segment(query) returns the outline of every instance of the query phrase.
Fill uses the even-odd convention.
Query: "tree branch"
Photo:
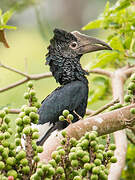
[[[125,128],[129,125],[128,123],[130,120],[130,124],[132,127],[135,122],[134,116],[130,113],[130,108],[131,108],[135,107],[135,104],[132,105],[128,106],[120,109],[105,113],[97,115],[97,116],[90,117],[83,120],[79,120],[78,122],[70,124],[65,130],[66,131],[68,136],[70,137],[74,137],[77,139],[81,138],[85,133],[92,130],[96,130],[98,132],[99,136],[102,135],[111,133]],[[45,142],[43,146],[44,150],[43,153],[40,154],[41,161],[48,162],[51,158],[51,154],[60,144],[62,137],[61,133],[57,131],[51,134],[51,135]]]
[[[117,158],[117,163],[111,165],[110,170],[109,177],[108,175],[108,180],[118,180],[120,178],[121,174],[122,171],[125,165],[126,156],[127,148],[127,140],[125,130],[120,130],[122,131],[118,131],[114,132],[114,137],[116,146],[115,155]],[[112,83],[113,99],[119,98],[121,104],[122,103],[124,102],[124,83],[128,76],[125,76],[127,75],[123,72],[127,72],[129,68],[127,65],[126,67],[116,70],[112,75]]]
[[[119,102],[119,99],[116,99],[111,102],[102,107],[98,110],[93,112],[93,113],[90,114],[90,118],[92,116],[94,116],[102,112],[107,109],[111,106]]]
[[[24,72],[22,72],[14,68],[8,66],[1,63],[0,62],[0,67],[4,68],[8,70],[16,73],[25,77],[25,78],[14,83],[9,85],[6,87],[0,89],[0,93],[8,90],[18,86],[27,82],[30,80],[39,80],[45,78],[52,77],[52,73],[50,72],[39,74],[34,74],[30,75]],[[98,69],[90,70],[89,73],[94,73],[104,75],[110,77],[111,77],[112,73],[108,71],[97,68]]]

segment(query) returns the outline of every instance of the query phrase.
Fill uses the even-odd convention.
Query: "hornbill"
[[[38,125],[40,125],[39,131],[41,130],[43,125],[49,124],[49,129],[43,132],[42,137],[36,143],[41,146],[51,133],[56,130],[61,130],[65,128],[69,125],[67,121],[59,121],[59,117],[65,109],[69,110],[70,114],[74,115],[73,123],[79,120],[78,116],[84,117],[86,110],[87,103],[88,97],[88,81],[86,77],[89,74],[81,67],[80,60],[82,55],[90,52],[102,50],[111,50],[110,46],[104,42],[95,38],[82,34],[77,31],[69,32],[59,29],[54,29],[54,37],[50,41],[50,46],[48,47],[48,51],[46,60],[46,64],[50,65],[50,70],[52,74],[56,80],[56,82],[59,82],[61,86],[57,88],[49,95],[42,101],[42,104],[39,110],[39,120]]]

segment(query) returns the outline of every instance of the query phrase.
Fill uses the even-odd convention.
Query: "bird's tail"
[[[38,146],[39,145],[43,145],[46,140],[50,135],[51,133],[57,129],[57,128],[54,124],[44,135],[41,139],[36,142]]]

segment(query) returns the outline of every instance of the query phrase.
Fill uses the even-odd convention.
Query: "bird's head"
[[[102,50],[112,50],[112,49],[109,45],[102,41],[97,39],[80,33],[81,32],[75,31],[71,32],[67,32],[63,30],[59,29],[55,29],[54,32],[54,36],[50,41],[50,46],[48,47],[49,53],[49,54],[53,54],[66,58],[75,58],[84,54],[91,52]],[[49,62],[49,59],[48,60]]]

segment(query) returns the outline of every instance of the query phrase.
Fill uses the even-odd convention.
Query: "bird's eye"
[[[73,42],[70,44],[70,48],[74,49],[77,48],[77,44],[78,46],[77,42]]]

